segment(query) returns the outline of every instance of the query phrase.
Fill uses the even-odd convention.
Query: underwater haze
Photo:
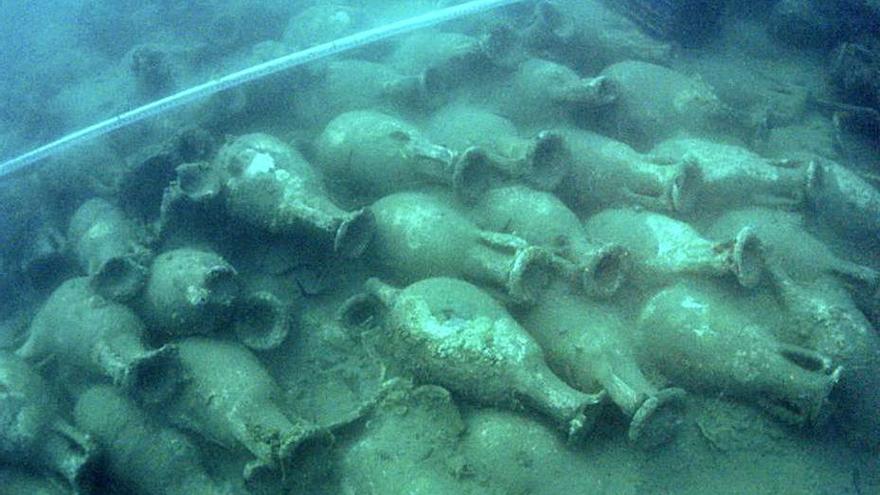
[[[873,0],[231,0],[9,1],[3,3],[0,32],[0,494],[316,494],[372,495],[447,494],[880,494],[880,2]]]

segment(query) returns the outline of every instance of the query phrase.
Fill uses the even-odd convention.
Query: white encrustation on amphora
[[[221,148],[214,161],[215,165],[226,177],[226,209],[230,216],[273,234],[309,239],[331,247],[335,253],[348,258],[358,257],[366,248],[372,235],[372,216],[368,209],[359,209],[351,212],[345,211],[335,204],[327,192],[320,174],[300,153],[277,138],[264,134],[248,134],[237,138]]]

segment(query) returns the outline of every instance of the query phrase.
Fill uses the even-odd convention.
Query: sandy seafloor
[[[654,351],[634,342],[646,375],[656,386],[678,385],[687,391],[677,436],[662,446],[642,450],[627,440],[627,418],[608,403],[590,435],[570,445],[550,420],[524,407],[499,408],[435,387],[430,380],[405,384],[413,376],[355,332],[340,326],[337,310],[371,275],[403,287],[410,277],[375,261],[385,255],[370,250],[354,260],[334,256],[325,239],[270,234],[256,222],[198,205],[165,225],[159,216],[163,192],[175,178],[174,168],[185,162],[214,160],[217,148],[241,135],[259,132],[275,136],[302,153],[318,172],[329,197],[345,211],[368,205],[376,199],[321,162],[320,134],[337,113],[370,109],[403,118],[428,135],[443,108],[465,103],[510,118],[523,138],[548,128],[577,127],[626,143],[644,158],[665,138],[688,136],[745,148],[765,160],[831,160],[852,171],[866,184],[868,199],[859,212],[879,219],[880,145],[876,137],[840,124],[850,108],[816,101],[878,109],[880,93],[860,99],[840,90],[847,69],[831,70],[840,43],[856,43],[874,57],[867,69],[880,76],[879,6],[871,2],[777,2],[797,7],[823,5],[820,21],[779,14],[789,8],[768,0],[726,4],[718,25],[699,40],[657,41],[622,16],[592,2],[549,2],[565,27],[539,39],[534,1],[470,17],[372,45],[258,81],[111,134],[42,162],[26,173],[0,178],[0,348],[13,352],[27,340],[35,316],[53,291],[67,279],[88,275],[67,226],[80,203],[98,196],[119,207],[138,228],[138,241],[156,255],[182,246],[215,251],[235,267],[241,287],[274,293],[292,320],[287,338],[273,350],[253,351],[282,391],[273,399],[286,414],[302,417],[334,435],[333,445],[322,455],[303,482],[269,484],[266,493],[423,494],[880,494],[880,420],[841,413],[853,399],[835,389],[828,398],[829,419],[820,425],[790,425],[759,406],[760,398],[711,388],[690,391],[688,380],[675,381],[651,365]],[[453,3],[430,1],[150,1],[5,1],[0,12],[0,156],[9,158],[79,128],[219,75],[347,34]],[[589,80],[619,61],[640,60],[672,69],[723,104],[731,120],[717,128],[700,127],[687,112],[674,122],[634,123],[607,107],[576,110],[517,93],[514,74],[530,59],[550,60]],[[880,270],[880,232],[839,228],[848,218],[824,214],[788,198],[772,206],[744,193],[731,209],[752,205],[769,208],[821,241],[821,253],[792,253],[790,263],[821,264],[826,257]],[[254,457],[240,445],[219,445],[179,420],[171,403],[143,407],[151,426],[180,432],[195,445],[206,475],[231,493],[243,493],[242,466]],[[0,494],[74,493],[68,483],[36,455],[15,453],[15,440],[0,440]],[[111,380],[78,372],[77,364],[58,358],[65,345],[28,361],[59,399],[58,416],[86,431],[73,412],[78,399],[90,386]],[[383,64],[398,76],[439,75],[440,89],[400,102],[374,91],[374,77],[332,72],[339,59]],[[143,464],[105,454],[91,467],[96,493],[194,493],[171,484],[141,483]],[[726,278],[709,283],[728,291],[746,319],[773,327],[791,320],[766,284],[747,290]],[[647,299],[676,279],[648,288],[626,283],[615,295],[598,303],[633,327]],[[573,179],[565,177],[558,193],[583,221],[606,207],[646,206],[618,200],[598,207],[570,202]],[[704,211],[698,206],[692,216],[673,214],[716,242],[711,226],[726,210]],[[502,56],[460,56],[486,49],[487,32],[509,26]],[[172,344],[181,337],[170,336],[145,316],[148,347]],[[0,438],[17,436],[22,425],[0,412]],[[230,322],[222,319],[208,338],[231,341]],[[847,18],[827,4],[858,5],[863,18]],[[144,295],[139,294],[124,303],[142,315]],[[18,404],[0,387],[0,408]],[[662,99],[673,89],[645,87]],[[848,295],[860,301],[876,284]],[[435,191],[426,185],[401,184],[404,188]],[[865,313],[875,334],[878,315]],[[850,414],[878,416],[879,408]]]

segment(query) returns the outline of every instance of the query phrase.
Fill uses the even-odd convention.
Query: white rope
[[[29,167],[39,161],[74,146],[181,106],[217,93],[289,68],[353,49],[394,36],[503,6],[517,3],[524,0],[477,0],[449,7],[363,31],[277,58],[193,87],[126,112],[77,131],[0,164],[0,178]]]

